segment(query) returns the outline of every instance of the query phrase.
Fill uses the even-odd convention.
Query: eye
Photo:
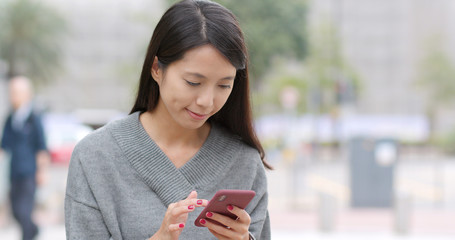
[[[184,80],[191,86],[196,86],[200,85],[200,83],[190,82],[192,81]]]
[[[220,88],[225,89],[230,89],[231,87],[231,85],[219,85]]]

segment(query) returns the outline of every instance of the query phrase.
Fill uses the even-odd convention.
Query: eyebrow
[[[202,79],[207,79],[207,77],[199,73],[189,72],[185,72],[185,74],[194,76],[195,77]],[[233,76],[227,76],[220,79],[221,80],[234,80],[235,77]]]

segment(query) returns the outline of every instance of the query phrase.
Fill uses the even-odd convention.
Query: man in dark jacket
[[[34,112],[31,100],[32,98],[32,89],[30,80],[24,77],[15,77],[9,81],[9,88],[10,100],[12,107],[12,111],[9,115],[4,126],[1,142],[1,149],[5,150],[11,156],[10,179],[11,184],[10,197],[13,215],[20,225],[22,232],[23,240],[30,240],[36,237],[38,233],[38,228],[32,219],[32,215],[35,199],[35,192],[37,184],[42,183],[47,165],[49,161],[45,140],[43,126],[39,115]]]

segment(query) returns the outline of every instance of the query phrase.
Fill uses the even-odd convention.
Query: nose
[[[211,89],[206,89],[205,91],[201,91],[197,97],[196,102],[197,105],[202,107],[205,108],[209,108],[213,106],[214,100],[214,91]]]

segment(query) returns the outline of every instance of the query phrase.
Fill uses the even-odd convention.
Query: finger
[[[185,206],[194,205],[196,207],[204,207],[208,205],[208,200],[202,199],[192,198],[190,199],[186,198],[188,199],[182,200],[176,203],[176,207],[181,206]]]
[[[228,205],[227,210],[229,211],[238,217],[237,221],[240,222],[245,223],[249,225],[251,221],[251,217],[250,216],[245,210],[238,207],[232,205]]]
[[[173,219],[177,219],[178,218],[182,216],[180,215],[186,214],[195,210],[195,205],[185,205],[183,206],[179,206],[175,207],[172,209],[170,209],[170,214]]]
[[[177,231],[182,229],[186,226],[185,225],[184,223],[179,223],[177,224],[170,224],[168,228],[170,232]]]
[[[206,218],[217,222],[222,224],[227,227],[229,227],[233,229],[239,229],[240,227],[236,225],[240,224],[240,222],[237,222],[231,218],[227,216],[220,214],[211,212],[207,212],[206,214]]]
[[[197,192],[196,191],[192,191],[188,196],[186,199],[196,199],[197,197]]]
[[[177,204],[181,206],[185,205],[189,205],[191,204],[199,206],[203,204],[204,203],[198,200],[200,199],[197,199],[197,195],[198,195],[196,191],[192,191],[187,197],[187,198],[183,200],[178,202]]]
[[[214,231],[210,229],[207,229],[219,240],[229,240],[229,238],[225,236],[221,235]]]
[[[206,222],[201,221],[201,224],[209,229],[212,233],[213,234],[215,233],[222,236],[226,239],[239,239],[237,238],[241,235],[240,234],[232,230],[220,225],[213,223],[209,221],[204,221]]]

